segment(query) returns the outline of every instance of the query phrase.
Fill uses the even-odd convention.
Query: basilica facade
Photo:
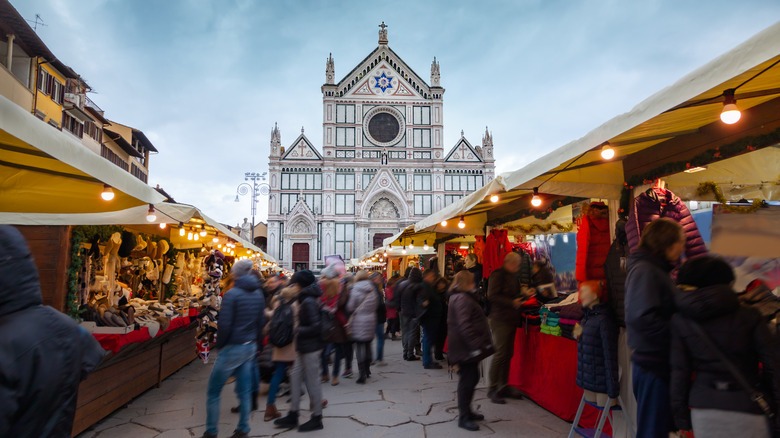
[[[454,145],[443,144],[444,123],[443,102],[444,89],[441,85],[439,64],[435,57],[431,65],[429,83],[411,69],[388,45],[387,28],[382,23],[377,47],[339,82],[335,82],[335,64],[331,55],[326,62],[325,83],[321,88],[323,99],[322,145],[319,149],[303,132],[284,147],[278,125],[272,128],[269,163],[268,252],[279,260],[281,266],[293,269],[320,269],[328,255],[339,255],[348,261],[382,245],[384,239],[490,182],[494,177],[493,139],[487,128],[480,144],[474,146],[462,135]]]

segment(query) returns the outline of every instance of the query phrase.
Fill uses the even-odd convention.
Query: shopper
[[[465,263],[465,267],[469,272],[473,274],[474,280],[475,285],[479,286],[483,279],[483,265],[478,262],[478,257],[475,253],[470,253],[466,256]]]
[[[625,313],[629,348],[635,352],[631,356],[633,388],[637,403],[638,438],[667,438],[670,431],[674,429],[671,418],[669,386],[670,372],[669,360],[671,339],[670,322],[675,309],[674,302],[675,288],[670,275],[675,263],[679,260],[685,250],[685,234],[682,226],[672,220],[663,218],[652,222],[643,230],[637,251],[630,256],[627,262]]]
[[[448,352],[449,363],[458,366],[459,380],[457,390],[457,397],[459,414],[458,426],[470,431],[479,430],[479,426],[473,422],[484,420],[484,416],[473,411],[471,405],[479,378],[479,362],[495,352],[487,320],[481,307],[476,292],[476,286],[473,280],[473,274],[467,271],[460,271],[454,278],[447,319],[449,337]]]
[[[269,386],[264,421],[269,421],[282,417],[276,406],[276,400],[280,386],[287,374],[287,370],[294,362],[297,355],[295,337],[293,337],[292,342],[283,346],[273,346],[272,359],[274,370]],[[286,315],[291,314],[293,331],[294,332],[298,325],[298,318],[299,306],[297,300],[300,289],[296,287],[288,287],[283,289],[273,298],[271,308],[274,310],[268,314],[268,319],[273,321],[274,313],[278,313],[277,318],[283,314]],[[266,328],[269,329],[271,324]]]
[[[38,271],[24,238],[16,228],[0,224],[0,437],[70,437],[75,414],[78,385],[102,362],[105,352],[95,338],[66,315],[48,306],[43,306]]]
[[[417,268],[412,268],[409,272],[408,280],[404,282],[400,291],[400,303],[402,323],[403,352],[405,360],[410,361],[420,360],[420,358],[414,355],[416,346],[419,342],[420,332],[420,314],[418,298],[424,295],[424,288],[421,269]]]
[[[388,281],[385,290],[385,299],[387,310],[387,327],[384,335],[394,341],[397,340],[397,335],[400,331],[399,318],[399,313],[397,309],[391,306],[394,298],[394,287],[401,278],[399,274],[394,274]]]
[[[448,305],[448,294],[450,287],[450,283],[444,277],[438,276],[438,277],[435,283],[435,289],[437,293],[436,297],[441,303],[443,309],[442,316],[439,320],[439,324],[436,337],[433,346],[434,359],[437,361],[444,361],[444,350],[448,333],[447,323]],[[478,290],[477,286],[475,281],[475,288]]]
[[[375,364],[378,366],[386,366],[387,364],[383,359],[384,357],[385,327],[387,319],[387,307],[385,302],[384,287],[384,279],[381,273],[377,272],[373,272],[370,277],[375,289],[377,296],[378,303],[377,310],[377,323],[375,336],[376,340],[376,354],[375,361],[372,361],[372,365]]]
[[[257,366],[256,359],[258,344],[262,345],[263,331],[265,324],[265,303],[259,280],[251,272],[253,265],[252,260],[242,260],[235,263],[231,271],[231,276],[234,280],[234,286],[224,294],[219,317],[216,348],[221,349],[209,378],[207,396],[207,424],[203,438],[216,438],[218,430],[221,391],[230,376],[236,376],[235,390],[240,402],[240,416],[238,425],[232,438],[248,437],[250,430],[249,422],[251,410],[252,376],[252,368]]]
[[[436,288],[436,283],[438,278],[435,272],[427,269],[423,275],[423,292],[418,298],[419,305],[417,313],[423,330],[422,345],[422,364],[425,369],[443,369],[441,365],[433,361],[433,350],[438,334],[441,321],[445,316],[443,298],[440,298]]]
[[[535,292],[538,300],[542,303],[548,303],[557,297],[557,291],[555,285],[555,277],[546,260],[536,260],[532,266],[532,273],[530,285],[532,289],[531,292]]]
[[[500,404],[506,404],[505,397],[521,399],[522,395],[518,390],[508,385],[510,362],[513,355],[515,335],[520,318],[519,309],[523,301],[522,290],[518,275],[522,260],[519,254],[514,252],[506,254],[502,267],[491,273],[488,282],[488,297],[491,309],[489,317],[489,321],[493,336],[493,341],[496,348],[496,353],[492,360],[489,372],[489,381],[488,396],[493,403]]]
[[[343,316],[342,319],[344,320],[341,322],[345,325],[350,315],[347,309],[347,304],[349,300],[354,282],[354,275],[351,273],[345,273],[341,281],[338,304],[339,310]],[[354,376],[352,365],[354,357],[354,347],[353,342],[349,336],[346,336],[346,342],[342,344],[342,348],[344,360],[344,372],[342,375],[343,378],[351,378]]]
[[[366,271],[359,271],[356,276],[347,307],[351,315],[348,323],[355,349],[359,373],[358,384],[364,384],[370,375],[371,350],[371,342],[376,332],[378,299],[374,286],[370,279],[370,274]]]
[[[678,313],[672,318],[671,365],[671,397],[675,423],[680,430],[692,430],[695,437],[712,438],[741,436],[759,438],[772,436],[771,429],[780,432],[776,424],[770,424],[757,403],[752,400],[747,388],[743,388],[720,355],[733,364],[753,389],[761,387],[759,360],[765,373],[774,377],[769,388],[762,388],[767,403],[780,400],[780,376],[778,372],[778,353],[765,320],[757,309],[742,306],[731,286],[735,279],[732,268],[723,260],[708,256],[703,256],[688,261],[680,268],[677,278],[679,290],[675,295]],[[777,404],[772,412],[777,415]]]
[[[339,384],[339,375],[341,362],[345,359],[345,346],[348,341],[348,338],[344,329],[344,325],[347,321],[344,311],[344,306],[340,306],[341,274],[337,268],[332,264],[322,270],[321,275],[320,284],[323,294],[321,301],[324,308],[328,309],[335,316],[333,333],[321,356],[322,379],[323,383],[327,382],[330,376],[329,371],[329,357],[332,351],[335,355],[333,362],[331,385],[335,386]]]
[[[321,289],[312,272],[308,270],[303,270],[295,273],[290,281],[290,286],[298,290],[298,325],[295,331],[296,335],[296,348],[297,354],[291,373],[291,395],[290,410],[287,416],[277,419],[274,424],[280,428],[291,429],[298,426],[300,401],[302,390],[302,383],[305,384],[309,396],[312,413],[311,419],[297,428],[299,432],[305,432],[323,429],[322,416],[323,401],[321,384],[319,378],[319,362],[321,351],[324,346],[322,339],[320,308]]]

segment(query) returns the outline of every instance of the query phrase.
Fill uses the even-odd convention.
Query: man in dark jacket
[[[26,243],[19,231],[10,226],[0,226],[0,437],[24,438],[29,437],[71,437],[79,383],[100,364],[105,353],[94,337],[64,314],[42,304],[38,272]]]
[[[401,287],[400,300],[400,306],[402,321],[402,338],[404,359],[408,361],[413,361],[421,359],[414,354],[415,347],[419,343],[420,335],[420,319],[421,313],[418,299],[421,295],[424,287],[422,283],[422,271],[418,268],[412,268],[409,274],[408,280],[403,283]]]
[[[236,375],[235,390],[240,402],[240,419],[232,438],[247,438],[250,431],[249,421],[251,412],[252,374],[258,349],[258,345],[262,345],[262,334],[265,324],[265,302],[258,278],[252,274],[253,262],[249,260],[242,260],[235,263],[230,274],[235,280],[234,287],[224,294],[219,316],[216,348],[221,350],[210,375],[207,393],[207,428],[202,438],[217,438],[218,429],[221,391],[229,377]]]
[[[489,382],[488,395],[493,403],[502,404],[506,403],[504,397],[508,397],[520,399],[522,395],[518,390],[508,385],[510,362],[513,355],[515,335],[520,317],[518,310],[523,301],[521,285],[517,274],[520,270],[522,261],[521,256],[514,252],[506,255],[503,266],[492,273],[488,281],[488,297],[491,307],[489,321],[493,336],[496,352],[492,360],[489,372]]]
[[[420,296],[418,296],[418,310],[420,313],[420,320],[423,331],[422,344],[422,363],[425,369],[441,369],[444,368],[433,360],[433,351],[435,342],[438,337],[439,327],[445,311],[445,304],[443,298],[438,295],[436,288],[437,274],[431,270],[426,270],[423,276],[423,286]]]
[[[320,305],[321,290],[312,272],[308,270],[295,272],[291,280],[291,286],[301,288],[298,297],[299,302],[298,319],[298,325],[296,331],[296,350],[298,354],[295,361],[290,375],[291,383],[291,395],[290,410],[288,415],[275,421],[275,425],[282,428],[291,429],[298,426],[300,400],[303,382],[311,400],[312,414],[311,419],[298,428],[299,433],[323,429],[322,418],[322,392],[320,378],[320,354],[325,345],[322,336]]]

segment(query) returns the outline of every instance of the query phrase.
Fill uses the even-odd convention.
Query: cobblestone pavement
[[[313,437],[473,437],[486,436],[547,438],[567,436],[570,425],[529,401],[510,400],[504,405],[491,404],[486,398],[486,380],[480,381],[474,403],[476,410],[486,415],[479,432],[469,432],[457,427],[457,408],[455,398],[457,376],[451,381],[448,370],[425,370],[419,361],[407,362],[401,360],[401,342],[385,342],[386,367],[372,367],[372,377],[366,385],[356,385],[354,379],[342,379],[339,386],[324,384],[323,391],[330,404],[323,412],[325,430],[302,435]],[[205,429],[206,385],[213,361],[207,366],[197,359],[163,382],[160,388],[152,389],[81,434],[77,438],[181,438],[200,437]],[[229,412],[230,407],[237,404],[232,383],[223,390],[219,437],[230,437],[237,423],[237,415]],[[296,430],[286,431],[275,429],[271,422],[263,422],[263,411],[252,412],[250,436],[255,437],[300,435]],[[277,407],[286,414],[288,396],[278,398]],[[303,410],[300,416],[304,422],[311,414]],[[302,409],[309,407],[305,396],[300,404]],[[264,410],[265,400],[261,395],[260,405]]]

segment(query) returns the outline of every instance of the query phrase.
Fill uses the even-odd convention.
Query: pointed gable
[[[391,171],[385,168],[380,170],[373,178],[370,184],[364,190],[364,200],[360,217],[368,217],[368,213],[375,202],[382,198],[387,198],[396,208],[403,217],[409,217],[410,213],[405,199],[406,188],[400,185]]]
[[[336,85],[342,96],[348,95],[363,96],[377,96],[375,95],[402,97],[427,98],[431,95],[431,87],[404,62],[400,57],[387,46],[379,46],[361,62]]]
[[[320,160],[324,159],[303,133],[296,139],[285,153],[281,160]]]
[[[445,158],[445,162],[482,162],[483,160],[469,142],[463,136],[460,139]]]

